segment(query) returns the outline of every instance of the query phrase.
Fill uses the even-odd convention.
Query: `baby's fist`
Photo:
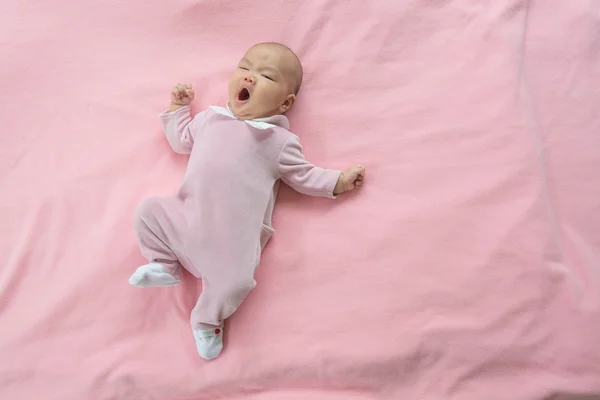
[[[176,105],[183,106],[188,105],[194,100],[195,94],[193,88],[191,84],[177,84],[172,88],[171,93],[171,104]]]
[[[334,193],[337,194],[348,191],[352,190],[357,187],[361,187],[364,183],[365,176],[366,170],[364,166],[360,165],[355,165],[347,169],[341,174],[335,189]]]

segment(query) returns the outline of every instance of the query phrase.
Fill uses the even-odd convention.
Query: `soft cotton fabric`
[[[568,400],[600,395],[600,212],[600,95],[599,2],[586,0],[503,1],[441,0],[372,1],[356,0],[255,1],[175,0],[118,1],[4,0],[0,2],[0,336],[0,398],[24,400],[378,400],[382,399],[457,400]],[[197,111],[226,101],[228,75],[248,46],[261,41],[280,41],[294,48],[303,62],[306,77],[294,110],[287,115],[311,162],[341,169],[354,162],[367,166],[367,180],[361,191],[332,201],[300,195],[282,185],[272,223],[277,231],[265,249],[255,276],[259,284],[228,322],[223,353],[214,362],[201,361],[190,338],[189,314],[202,288],[186,271],[179,287],[140,290],[126,283],[134,267],[145,263],[136,243],[131,217],[143,197],[173,195],[182,182],[188,159],[171,151],[156,117],[169,102],[169,89],[179,81],[195,85]]]
[[[175,271],[170,265],[169,270],[159,262],[151,262],[137,268],[133,275],[129,278],[129,283],[133,286],[141,288],[174,286],[181,284],[181,271],[178,267]]]
[[[185,106],[174,112],[164,112],[161,116],[164,132],[173,150],[182,154],[191,154],[183,182],[175,196],[146,199],[137,210],[135,227],[142,254],[152,263],[160,263],[170,275],[179,275],[181,265],[196,277],[202,279],[203,290],[191,314],[192,330],[205,330],[224,325],[223,321],[234,313],[255,285],[254,272],[260,261],[261,252],[274,231],[271,221],[280,179],[298,191],[308,195],[334,198],[333,191],[341,172],[317,167],[304,158],[298,137],[289,131],[287,118],[282,115],[256,120],[239,120],[227,108],[211,107],[191,118],[189,106]]]

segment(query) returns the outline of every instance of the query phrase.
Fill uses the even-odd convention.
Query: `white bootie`
[[[141,288],[155,287],[172,286],[181,284],[179,268],[173,276],[165,270],[162,264],[153,262],[139,267],[129,279],[129,283],[133,286]]]
[[[223,348],[223,326],[207,330],[193,330],[194,337],[199,355],[206,360],[210,360],[219,356]]]

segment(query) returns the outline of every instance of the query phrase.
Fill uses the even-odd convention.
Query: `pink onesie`
[[[191,154],[184,180],[177,194],[171,197],[146,199],[137,210],[135,226],[142,254],[150,261],[162,264],[167,272],[177,275],[181,266],[203,281],[203,290],[191,315],[192,329],[210,329],[218,326],[237,309],[256,283],[253,278],[263,248],[274,231],[271,219],[280,178],[300,193],[333,198],[333,191],[341,172],[319,168],[306,161],[302,154],[299,138],[288,130],[288,119],[282,115],[247,121],[237,119],[227,108],[211,107],[191,118],[189,107],[184,107],[174,112],[160,114],[167,139],[176,153]]]

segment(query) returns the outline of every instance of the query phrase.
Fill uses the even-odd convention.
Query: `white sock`
[[[207,330],[193,330],[194,337],[196,342],[198,352],[201,357],[206,360],[210,360],[219,356],[223,348],[223,326],[221,326],[216,328]]]
[[[173,274],[177,276],[174,276],[168,273],[160,263],[153,262],[142,266],[137,269],[134,274],[130,277],[129,282],[132,286],[143,288],[153,287],[172,286],[177,285],[181,282],[179,274]]]

